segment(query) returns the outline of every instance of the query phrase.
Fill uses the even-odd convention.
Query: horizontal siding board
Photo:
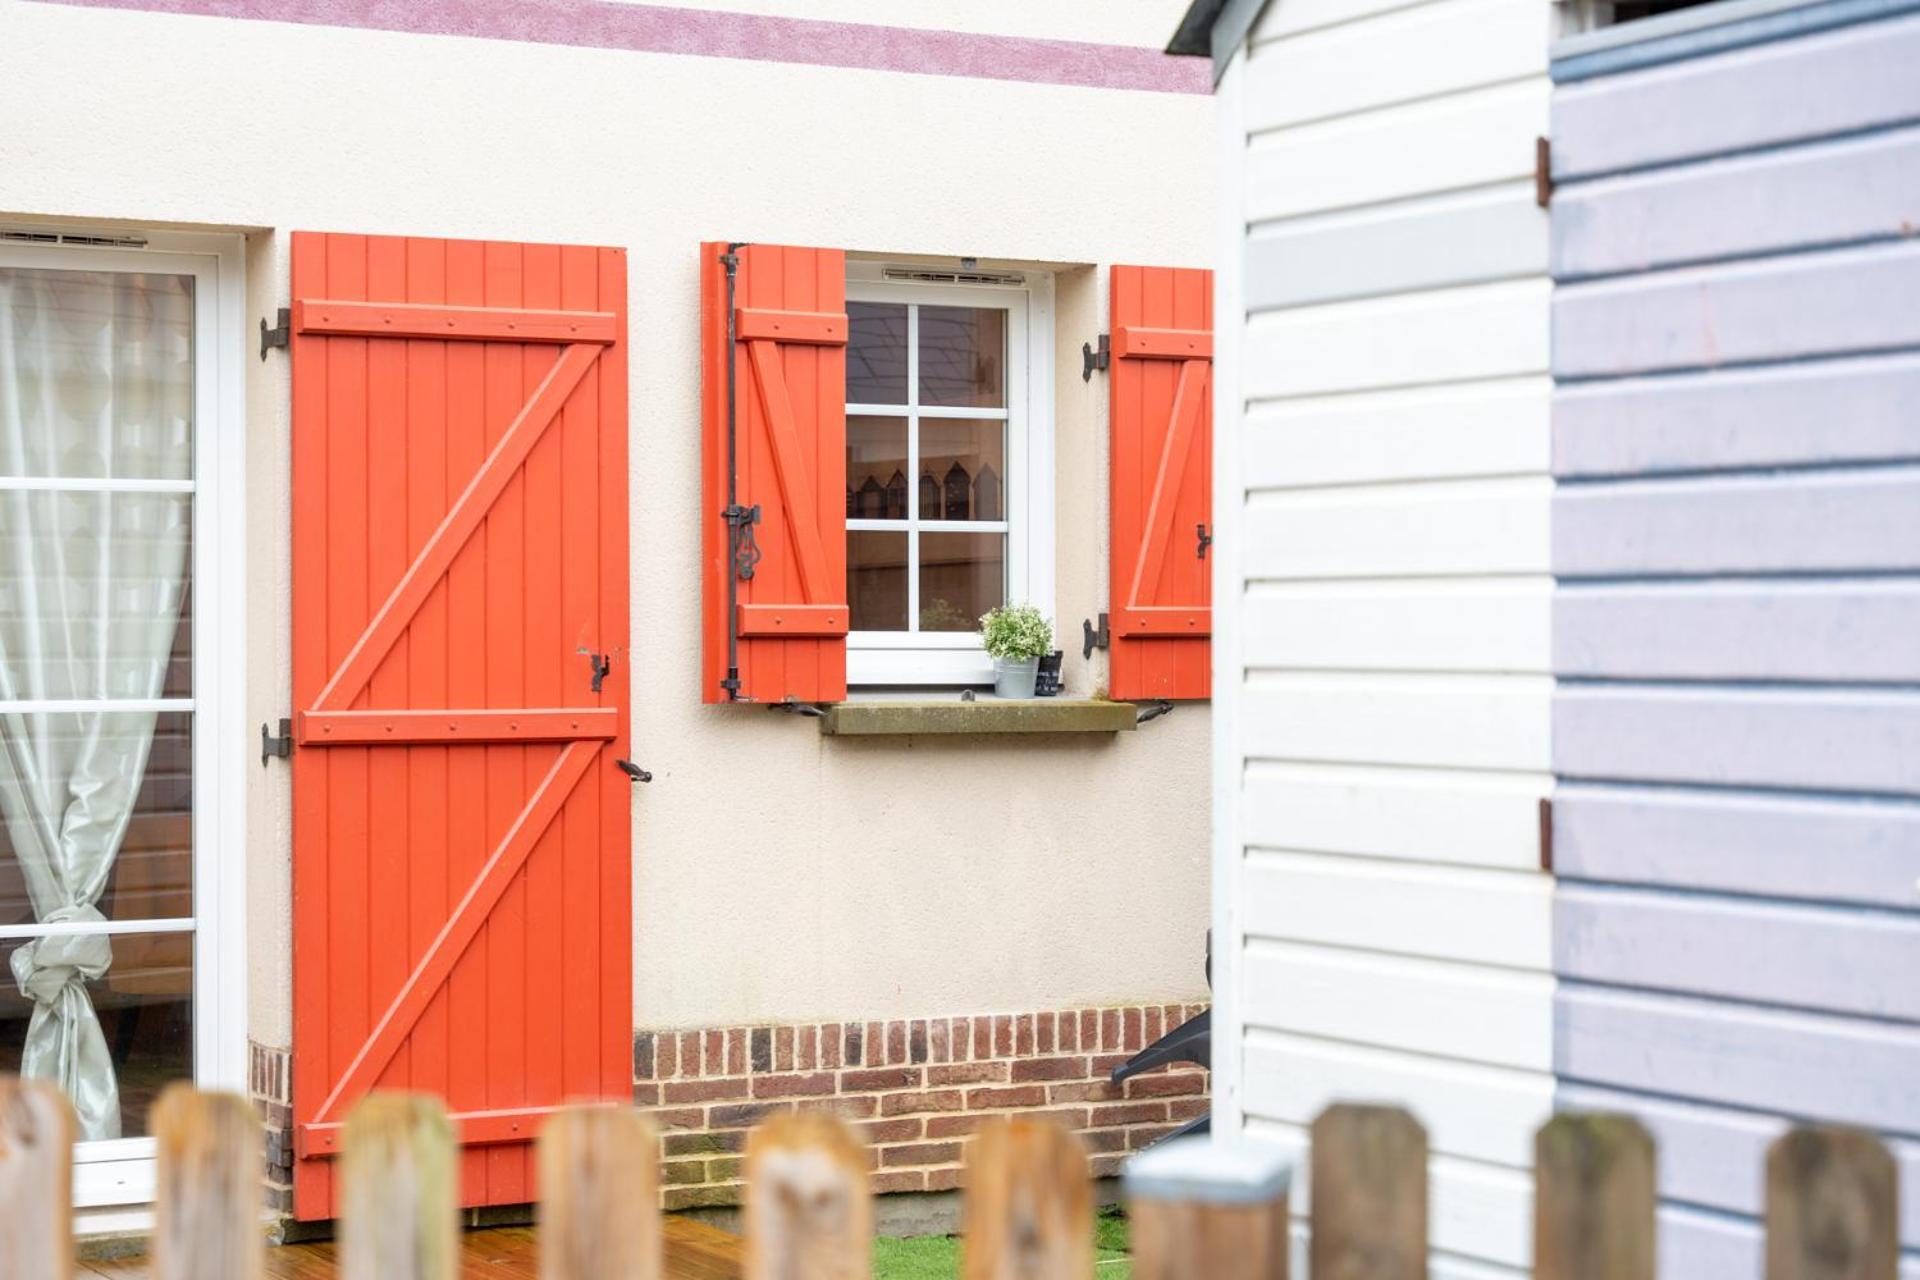
[[[1864,791],[1900,795],[1920,795],[1920,693],[1620,685],[1560,688],[1552,702],[1554,770],[1564,777],[1724,786]]]
[[[1920,805],[1912,802],[1570,785],[1560,788],[1552,808],[1555,868],[1564,881],[1584,880],[1861,904],[1911,910],[1920,908]]]
[[[1535,138],[1547,134],[1550,85],[1542,78],[1255,136],[1246,154],[1246,214],[1252,223],[1495,184],[1532,175]]]
[[[1556,1102],[1563,1110],[1631,1113],[1641,1119],[1655,1139],[1660,1157],[1657,1170],[1661,1195],[1670,1199],[1758,1219],[1763,1211],[1761,1178],[1754,1176],[1764,1165],[1768,1146],[1788,1129],[1789,1121],[1779,1117],[1693,1103],[1680,1102],[1579,1085],[1562,1086]],[[1896,1140],[1889,1145],[1899,1167],[1900,1216],[1903,1244],[1910,1249],[1920,1248],[1920,1143]]]
[[[1920,1028],[1808,1013],[1755,1008],[1671,995],[1618,992],[1563,983],[1556,994],[1555,1067],[1564,1080],[1736,1107],[1775,1111],[1808,1119],[1874,1128],[1909,1137],[1920,1135],[1920,1089],[1914,1088],[1914,1063],[1920,1060]]]
[[[1410,208],[1399,206],[1305,226],[1287,222],[1251,235],[1246,244],[1244,299],[1250,312],[1368,296],[1456,286],[1542,274],[1548,263],[1548,219],[1528,186],[1456,196]]]
[[[1552,528],[1553,570],[1561,578],[1654,575],[1895,572],[1920,570],[1920,466],[1852,471],[1842,470],[1768,476],[1704,477],[1562,488],[1555,496]]]
[[[1243,660],[1248,667],[1543,674],[1549,671],[1549,581],[1540,579],[1504,581],[1466,580],[1439,583],[1339,584],[1252,587],[1242,600]]]
[[[1543,477],[1487,482],[1474,481],[1373,489],[1360,488],[1313,495],[1254,495],[1246,510],[1245,570],[1250,579],[1285,579],[1540,574],[1547,572],[1552,487]]]
[[[1551,1078],[1541,1074],[1437,1060],[1409,1054],[1258,1032],[1246,1044],[1248,1113],[1305,1127],[1329,1104],[1359,1098],[1390,1098],[1410,1108],[1427,1129],[1431,1151],[1516,1168],[1531,1167],[1534,1130],[1551,1114],[1554,1090]]]
[[[1909,579],[1840,579],[1836,580],[1735,580],[1623,585],[1568,584],[1553,600],[1552,669],[1561,676],[1623,679],[1876,682],[1920,683],[1920,581]]]
[[[1615,888],[1564,886],[1553,902],[1554,971],[1564,977],[1599,984],[1659,990],[1913,1022],[1920,1019],[1920,911],[1886,915],[1841,908]]]
[[[1920,118],[1920,79],[1912,71],[1920,62],[1920,18],[1867,24],[1564,87],[1555,95],[1553,110],[1554,170],[1557,181],[1857,131]]]
[[[1539,866],[1539,804],[1551,783],[1543,776],[1513,778],[1432,771],[1253,764],[1245,773],[1245,838],[1258,846],[1459,865],[1529,869]]]
[[[1561,378],[1583,378],[1734,365],[1909,348],[1920,344],[1920,242],[1907,242],[1667,271],[1559,287],[1553,301],[1553,370]]]
[[[1244,738],[1248,755],[1264,759],[1388,764],[1472,769],[1545,770],[1549,755],[1549,708],[1544,682],[1522,677],[1324,677],[1291,675],[1250,680],[1242,697]]]
[[[1347,954],[1264,943],[1249,946],[1241,962],[1244,970],[1243,1013],[1247,1026],[1520,1069],[1547,1070],[1550,1062],[1552,979],[1544,974],[1514,973],[1424,961]]]
[[[1554,195],[1552,221],[1552,272],[1559,279],[1648,270],[1680,264],[1908,236],[1920,225],[1920,129],[1911,129],[1574,185]]]
[[[1244,484],[1251,490],[1414,480],[1540,474],[1548,467],[1551,382],[1544,375],[1489,382],[1296,399],[1255,405],[1242,421]]]
[[[1553,471],[1565,478],[1663,472],[1920,459],[1920,415],[1911,410],[1920,400],[1920,357],[1901,354],[1580,384],[1558,390],[1552,405]]]
[[[1554,951],[1550,931],[1552,886],[1548,876],[1367,861],[1340,856],[1294,853],[1252,854],[1243,877],[1243,899],[1250,931],[1275,940],[1547,971],[1553,965]]]
[[[1259,132],[1523,78],[1545,75],[1552,8],[1538,0],[1441,0],[1255,47],[1243,71],[1244,114],[1249,132]]]
[[[1423,0],[1287,0],[1287,3],[1267,3],[1249,36],[1255,47],[1290,38],[1304,32],[1412,7]]]
[[[1461,382],[1544,373],[1548,366],[1549,281],[1541,278],[1255,314],[1248,322],[1244,367],[1245,392],[1252,401],[1392,387]]]

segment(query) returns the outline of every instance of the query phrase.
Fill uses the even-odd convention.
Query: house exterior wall
[[[1920,696],[1920,252],[1911,236],[1920,216],[1920,15],[1833,26],[1844,6],[1813,4],[1744,30],[1705,30],[1654,66],[1661,44],[1582,37],[1563,46],[1553,107],[1554,432],[1554,768],[1556,1067],[1559,1107],[1634,1111],[1653,1129],[1660,1149],[1662,1275],[1749,1276],[1761,1271],[1759,1162],[1789,1117],[1879,1129],[1901,1163],[1903,1275],[1920,1275]]]
[[[286,303],[288,233],[312,229],[618,245],[628,249],[631,317],[633,652],[614,676],[632,681],[634,755],[656,778],[634,794],[634,1021],[641,1033],[1204,1001],[1209,709],[1192,703],[1134,733],[1100,737],[862,740],[822,738],[812,720],[699,703],[699,241],[715,236],[846,249],[895,261],[919,254],[1056,272],[1053,380],[1056,494],[1055,616],[1071,693],[1103,689],[1105,654],[1081,660],[1077,623],[1106,609],[1106,384],[1079,378],[1079,344],[1103,330],[1108,264],[1208,265],[1213,184],[1204,75],[1136,89],[991,76],[1007,47],[981,54],[979,75],[672,54],[529,39],[489,39],[191,15],[204,6],[142,1],[121,7],[5,1],[0,13],[0,223],[229,228],[247,236],[247,324]],[[241,739],[289,711],[288,376],[284,355],[247,355],[249,695]],[[249,1035],[270,1056],[290,1043],[289,779],[247,760]],[[1079,61],[1039,47],[1035,67],[1135,67],[1178,15],[1178,0],[1156,0],[1117,33],[1088,5],[954,5],[968,27],[1022,40],[1093,40]],[[725,8],[938,26],[941,16],[853,2],[837,10],[768,3]],[[403,22],[415,9],[370,7]],[[272,15],[270,3],[223,11]]]
[[[1433,1272],[1440,1277],[1516,1273],[1529,1265],[1531,1132],[1552,1107],[1551,883],[1542,870],[1541,803],[1550,790],[1547,214],[1534,203],[1534,139],[1547,131],[1549,0],[1445,0],[1406,8],[1361,0],[1269,4],[1223,84],[1219,408],[1217,488],[1225,551],[1216,569],[1216,1017],[1215,1110],[1227,1135],[1303,1147],[1307,1123],[1335,1097],[1403,1098],[1431,1133]]]

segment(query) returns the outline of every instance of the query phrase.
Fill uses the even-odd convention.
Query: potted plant
[[[1050,620],[1032,605],[996,606],[982,617],[981,624],[985,649],[995,661],[995,694],[1004,698],[1030,698],[1034,696],[1035,678],[1040,658],[1053,648],[1053,632]]]

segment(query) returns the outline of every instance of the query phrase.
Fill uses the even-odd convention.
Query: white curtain
[[[192,282],[190,277],[0,267],[0,477],[96,481],[189,479],[192,474]],[[191,494],[92,487],[0,489],[0,700],[123,700],[161,697],[185,590],[191,526]],[[36,922],[79,924],[102,921],[99,905],[139,793],[157,720],[154,712],[111,708],[0,713],[0,810]],[[21,1056],[23,1074],[55,1080],[75,1104],[81,1138],[120,1136],[119,1092],[112,1061],[87,986],[107,974],[114,955],[105,933],[70,932],[38,937],[15,949],[10,964],[20,992],[34,1003]]]

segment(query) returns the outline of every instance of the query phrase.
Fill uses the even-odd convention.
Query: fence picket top
[[[1655,1274],[1657,1196],[1654,1139],[1632,1116],[1597,1113],[1566,1113],[1551,1118],[1535,1135],[1534,1280],[1645,1280]]]
[[[1309,1271],[1314,1280],[1424,1280],[1427,1273],[1428,1227],[1428,1144],[1425,1130],[1409,1112],[1397,1107],[1341,1103],[1324,1110],[1311,1127],[1310,1163],[1312,1190]]]
[[[1899,1262],[1897,1168],[1885,1145],[1874,1135],[1855,1129],[1833,1126],[1803,1126],[1794,1128],[1770,1145],[1766,1163],[1766,1280],[1896,1280]]]
[[[664,1250],[659,1207],[659,1149],[657,1132],[645,1115],[627,1108],[575,1107],[561,1111],[546,1122],[537,1140],[540,1193],[538,1242],[541,1280],[659,1280]]]
[[[59,1090],[47,1082],[0,1076],[0,1280],[69,1280],[73,1273],[72,1225],[69,1204],[74,1127],[72,1109]]]
[[[258,1221],[260,1174],[263,1164],[263,1129],[248,1100],[238,1094],[198,1090],[186,1082],[174,1082],[163,1090],[153,1110],[151,1124],[156,1146],[156,1198],[152,1280],[257,1280],[263,1266],[263,1238]]]
[[[760,1124],[748,1139],[746,1173],[746,1280],[871,1280],[872,1209],[864,1147],[845,1122],[824,1112],[779,1113]]]
[[[1160,1199],[1196,1201],[1213,1204],[1267,1204],[1288,1193],[1295,1164],[1291,1155],[1278,1149],[1249,1142],[1217,1145],[1210,1137],[1192,1136],[1161,1143],[1128,1161],[1123,1170],[1123,1185],[1130,1200]]]
[[[378,1092],[361,1101],[349,1115],[344,1129],[341,1180],[341,1274],[344,1280],[454,1280],[457,1263],[457,1160],[453,1129],[442,1102],[426,1095]]]
[[[1082,1143],[1064,1128],[1046,1121],[1012,1120],[986,1125],[971,1140],[967,1155],[965,1216],[962,1243],[964,1280],[1085,1280],[1093,1271],[1093,1199],[1090,1166]]]

